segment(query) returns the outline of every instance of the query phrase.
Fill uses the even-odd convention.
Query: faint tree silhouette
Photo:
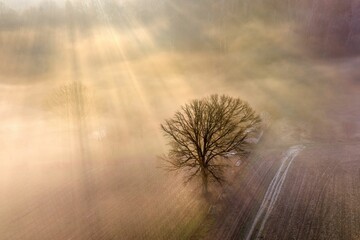
[[[46,102],[46,108],[60,117],[64,117],[78,121],[83,119],[89,116],[91,108],[91,98],[89,94],[89,91],[86,86],[80,82],[74,81],[63,85],[54,90],[48,98]]]

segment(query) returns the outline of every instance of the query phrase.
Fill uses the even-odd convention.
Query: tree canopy
[[[165,121],[161,126],[165,136],[168,138],[170,147],[169,151],[165,158],[168,163],[169,170],[187,169],[188,173],[188,181],[194,177],[200,175],[203,181],[204,192],[208,192],[208,179],[221,183],[224,181],[224,169],[227,165],[225,161],[230,154],[242,156],[246,155],[249,151],[249,147],[252,143],[248,141],[259,130],[261,121],[259,115],[252,109],[248,103],[240,99],[224,95],[212,95],[208,97],[198,100],[194,100],[183,106],[177,111],[173,117]]]

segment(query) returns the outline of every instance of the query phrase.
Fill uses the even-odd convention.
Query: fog
[[[160,130],[160,123],[171,116],[183,103],[215,93],[226,94],[246,100],[260,113],[267,116],[273,136],[280,145],[295,142],[316,142],[359,139],[359,81],[360,5],[355,1],[231,1],[158,1],[154,0],[122,1],[19,1],[0,2],[0,174],[0,235],[2,239],[169,239],[186,238],[195,230],[198,218],[202,216],[201,201],[196,197],[199,190],[197,181],[184,186],[181,174],[168,173],[159,168],[161,164],[157,157],[166,151],[167,146]],[[354,130],[347,130],[350,123]]]

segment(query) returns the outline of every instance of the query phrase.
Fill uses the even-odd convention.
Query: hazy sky
[[[3,0],[1,1],[7,5],[7,6],[16,10],[18,9],[21,10],[31,7],[33,7],[37,5],[42,2],[47,2],[43,0]],[[60,6],[63,6],[65,2],[65,0],[52,0],[50,1],[54,2]]]

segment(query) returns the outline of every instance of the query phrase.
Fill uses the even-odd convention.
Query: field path
[[[271,182],[265,194],[264,198],[247,235],[246,240],[250,240],[254,233],[256,226],[260,223],[259,231],[257,231],[256,240],[260,236],[262,231],[269,216],[276,202],[289,169],[296,156],[305,148],[303,145],[296,145],[291,147],[285,152],[283,157],[281,161],[281,164],[279,168]]]

